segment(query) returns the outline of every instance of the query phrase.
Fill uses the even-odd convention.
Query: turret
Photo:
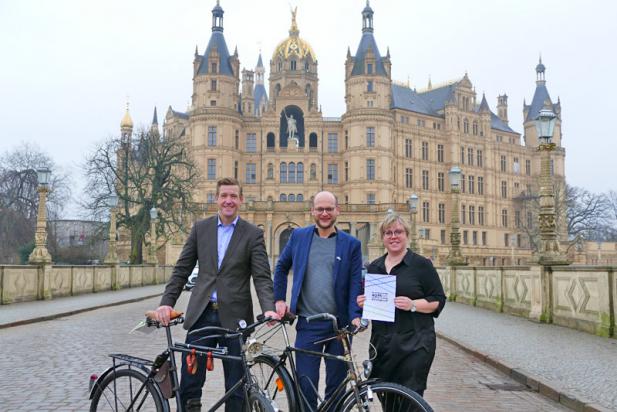
[[[499,95],[498,98],[497,111],[498,109],[498,116],[507,126],[508,122],[508,105],[507,101],[508,97],[505,93],[503,95]]]
[[[126,107],[126,111],[121,121],[120,125],[121,135],[121,139],[123,143],[129,143],[132,135],[133,129],[133,122],[131,117],[129,113],[129,104],[127,101]]]

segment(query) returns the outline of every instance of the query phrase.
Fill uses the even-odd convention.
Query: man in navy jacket
[[[316,224],[294,230],[277,263],[274,278],[274,294],[277,313],[282,316],[288,311],[298,315],[296,347],[319,352],[323,351],[337,355],[343,355],[343,346],[337,339],[317,344],[313,342],[333,336],[332,322],[321,320],[308,323],[305,318],[312,315],[326,312],[336,316],[340,327],[352,324],[358,327],[362,311],[355,301],[361,292],[362,260],[360,241],[335,227],[336,219],[340,212],[336,198],[331,192],[321,192],[314,196],[311,212]],[[296,353],[296,363],[300,386],[312,410],[316,409],[319,377],[320,358]],[[346,366],[342,361],[326,360],[326,400],[346,377]],[[290,268],[294,270],[290,306],[286,304],[287,279]]]

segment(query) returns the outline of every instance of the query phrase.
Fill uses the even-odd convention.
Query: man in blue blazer
[[[319,352],[325,352],[337,355],[343,355],[343,346],[337,339],[317,344],[313,342],[333,336],[332,323],[328,321],[315,321],[308,323],[305,318],[312,315],[326,312],[336,316],[340,327],[352,324],[358,327],[362,311],[355,301],[361,292],[362,260],[360,241],[335,227],[336,219],[340,212],[336,198],[332,193],[323,191],[314,196],[311,212],[316,224],[294,230],[277,263],[274,278],[274,295],[277,314],[283,316],[287,311],[298,315],[296,347]],[[312,410],[316,409],[319,378],[320,358],[296,353],[296,364],[300,387]],[[330,397],[335,389],[346,377],[346,366],[342,361],[326,360],[326,399]],[[294,270],[290,306],[286,304],[287,279],[290,268]]]

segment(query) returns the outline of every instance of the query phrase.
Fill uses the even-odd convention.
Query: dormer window
[[[218,63],[215,62],[211,63],[211,72],[212,74],[216,74],[217,72],[217,64]]]
[[[367,74],[373,74],[373,64],[371,63],[367,63]]]
[[[296,62],[295,60],[291,60],[290,65],[290,70],[295,71],[297,69],[296,66]]]

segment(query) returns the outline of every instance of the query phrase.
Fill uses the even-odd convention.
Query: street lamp
[[[107,201],[107,205],[110,209],[110,220],[109,235],[108,252],[104,260],[104,263],[109,264],[114,264],[118,263],[117,251],[116,234],[116,213],[115,209],[118,202],[118,198],[115,192],[109,196]]]
[[[461,179],[461,169],[457,166],[453,166],[448,173],[452,196],[451,230],[450,235],[450,241],[451,245],[448,257],[447,258],[448,265],[453,266],[462,266],[467,264],[461,253],[460,246],[460,241],[459,222],[458,207]]]
[[[149,212],[150,214],[151,231],[150,238],[149,255],[147,261],[149,264],[156,265],[158,264],[156,253],[156,221],[158,217],[157,209],[154,207],[152,207]]]
[[[419,201],[418,197],[415,193],[410,195],[408,199],[408,205],[410,214],[411,228],[411,232],[410,249],[415,252],[417,252],[417,238],[416,221],[417,209]]]
[[[545,265],[567,264],[567,260],[565,256],[561,254],[556,229],[555,201],[554,197],[550,163],[551,152],[555,150],[556,144],[551,142],[557,117],[553,111],[547,108],[543,108],[540,112],[535,121],[536,129],[540,143],[538,149],[541,155],[541,164],[539,200],[540,204],[539,220],[540,232],[540,242],[537,259],[538,263]]]
[[[46,248],[47,234],[46,225],[47,221],[46,210],[46,198],[49,191],[49,184],[51,172],[48,168],[43,168],[36,171],[37,172],[37,176],[39,199],[38,211],[35,236],[35,247],[29,257],[29,264],[48,264],[52,261],[51,256]]]

